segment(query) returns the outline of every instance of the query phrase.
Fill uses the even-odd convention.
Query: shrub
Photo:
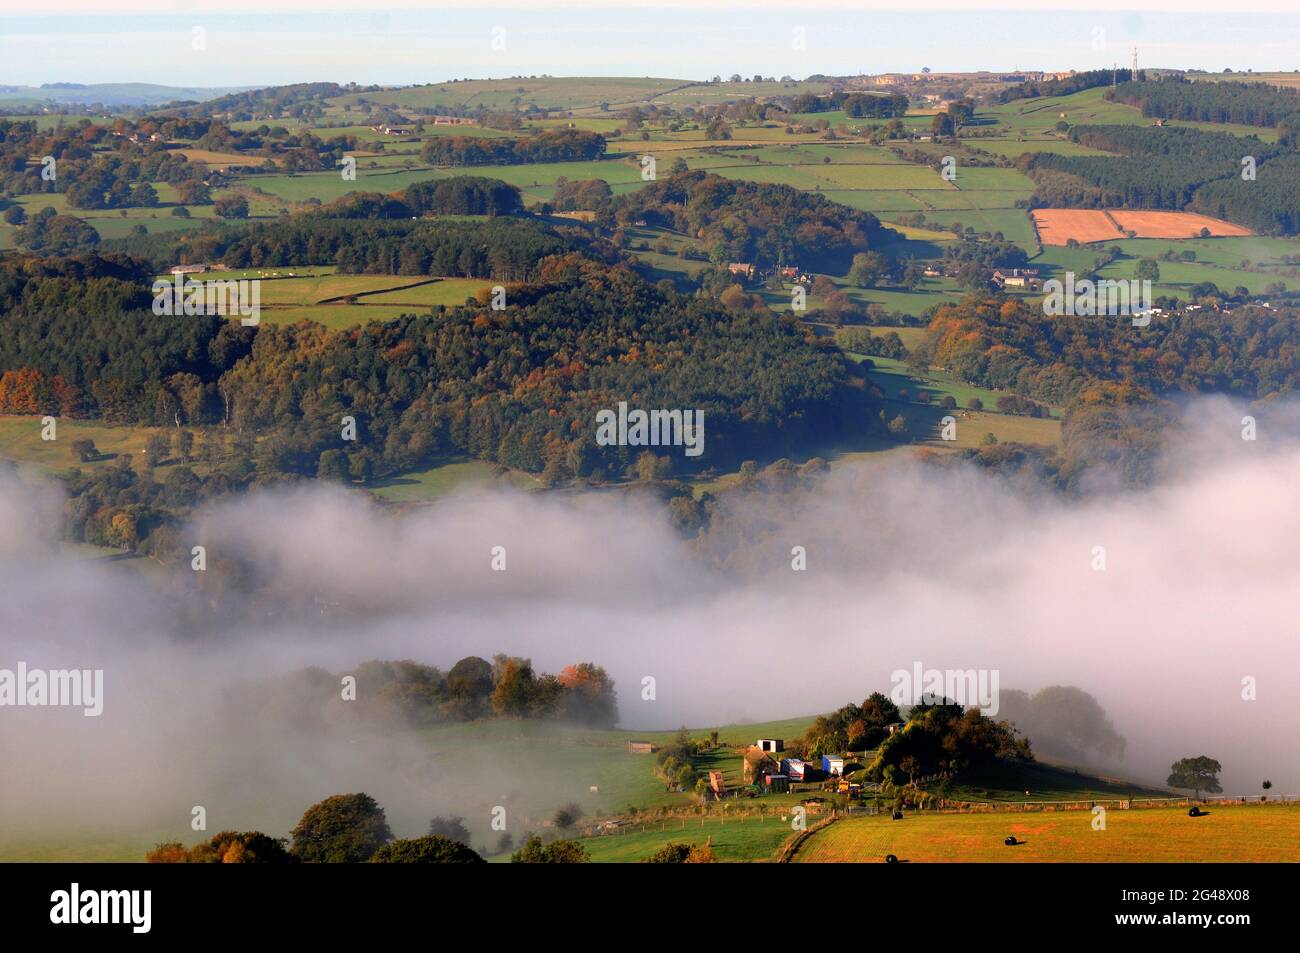
[[[395,840],[378,849],[370,859],[370,863],[487,863],[478,853],[460,842],[438,835],[428,835],[420,838]]]

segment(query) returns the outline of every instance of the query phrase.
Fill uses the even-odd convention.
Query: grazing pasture
[[[796,852],[794,862],[882,862],[888,853],[905,862],[1171,862],[1275,862],[1300,860],[1300,805],[1210,805],[1204,817],[1189,818],[1187,807],[1107,809],[1105,830],[1093,830],[1091,811],[1075,810],[1038,813],[908,814],[901,822],[882,816],[843,819],[811,835]],[[1014,835],[1022,844],[1006,847],[1003,839]]]

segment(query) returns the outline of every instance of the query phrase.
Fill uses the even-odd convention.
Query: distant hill
[[[180,100],[201,102],[248,89],[253,87],[227,87],[213,88],[168,86],[144,83],[113,83],[95,84],[53,83],[39,86],[0,86],[0,106],[36,107],[46,105],[68,105],[81,106],[99,103],[107,106],[126,107],[153,107]]]

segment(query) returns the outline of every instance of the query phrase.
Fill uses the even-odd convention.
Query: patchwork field
[[[1085,810],[1029,814],[909,814],[903,821],[894,821],[885,816],[844,819],[810,836],[795,854],[794,862],[881,862],[890,853],[903,862],[1181,862],[1275,862],[1300,860],[1300,805],[1209,806],[1204,817],[1189,818],[1186,808],[1157,808],[1107,811],[1105,831],[1092,829],[1093,814]],[[1002,841],[1013,834],[1023,844],[1007,847]]]
[[[1115,210],[1109,213],[1124,231],[1133,231],[1138,238],[1241,237],[1251,235],[1250,229],[1204,215],[1186,212],[1143,210],[1132,211]]]
[[[1128,236],[1130,230],[1138,238],[1244,237],[1253,234],[1249,229],[1225,221],[1194,213],[1171,211],[1067,209],[1036,209],[1031,213],[1042,245],[1066,245],[1071,239],[1081,244],[1106,241]]]

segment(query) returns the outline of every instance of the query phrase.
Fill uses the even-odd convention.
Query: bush
[[[145,861],[152,864],[161,863],[189,863],[189,851],[179,842],[167,842],[158,844],[151,850],[146,853]]]
[[[685,863],[692,852],[692,845],[684,843],[680,844],[671,842],[662,846],[646,859],[645,863]]]
[[[478,853],[462,843],[439,835],[428,835],[420,838],[395,840],[378,849],[370,859],[370,863],[487,863]]]
[[[577,803],[571,802],[558,808],[553,816],[553,823],[557,828],[566,829],[572,827],[583,815],[582,808]]]
[[[282,839],[277,839],[258,831],[239,832],[223,831],[189,849],[179,842],[168,842],[159,844],[146,854],[146,863],[290,863],[296,859],[288,852]]]
[[[584,846],[576,841],[562,840],[544,845],[539,837],[535,835],[528,838],[524,846],[511,857],[511,863],[584,863],[590,861],[590,857]]]

